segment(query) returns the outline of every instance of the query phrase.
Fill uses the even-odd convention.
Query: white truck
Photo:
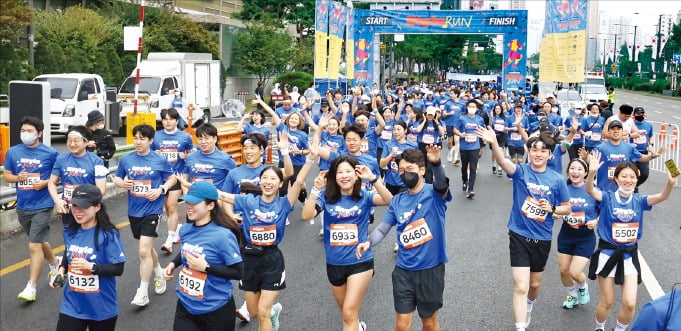
[[[160,110],[171,107],[175,90],[181,89],[184,107],[178,111],[184,118],[188,116],[186,107],[190,104],[194,105],[193,120],[202,119],[206,122],[210,122],[211,118],[221,115],[220,75],[220,60],[212,60],[212,54],[205,53],[149,52],[147,59],[140,63],[140,75],[138,107],[138,112],[150,112],[156,114],[156,120],[160,121]],[[122,102],[120,115],[122,124],[125,125],[127,114],[133,112],[133,104],[136,75],[136,68],[124,82],[118,92],[117,101]]]
[[[105,115],[105,103],[106,99],[105,86],[104,82],[101,76],[95,74],[73,73],[63,73],[61,74],[45,74],[35,77],[32,81],[42,81],[50,83],[50,118],[51,122],[50,127],[51,132],[57,134],[67,134],[69,126],[80,125],[85,125],[89,112],[96,109]]]

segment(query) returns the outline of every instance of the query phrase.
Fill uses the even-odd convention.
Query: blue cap
[[[207,181],[197,181],[192,184],[189,189],[186,195],[180,197],[179,200],[182,201],[182,200],[190,204],[197,204],[206,199],[216,201],[218,200],[218,192],[215,186],[211,183]]]

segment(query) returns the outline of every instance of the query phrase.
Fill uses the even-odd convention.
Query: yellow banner
[[[346,76],[348,80],[354,79],[354,40],[349,38],[346,42]]]
[[[323,32],[317,31],[315,33],[315,55],[314,78],[327,78],[327,34]]]
[[[540,50],[539,72],[540,80],[546,82],[580,83],[584,81],[586,44],[586,30],[578,30],[565,33],[547,34],[541,43]]]
[[[334,35],[330,35],[329,44],[329,61],[328,65],[329,73],[329,79],[334,80],[339,79],[339,70],[340,64],[343,39],[338,37]]]

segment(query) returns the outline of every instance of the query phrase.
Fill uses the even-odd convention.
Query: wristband
[[[321,190],[322,189],[317,189],[317,188],[313,186],[313,187],[310,192],[310,195],[316,195],[318,197],[320,196]]]
[[[311,158],[308,156],[307,158],[306,156],[306,161],[307,163],[311,163],[311,164],[315,162],[315,158]]]
[[[166,194],[168,189],[167,189],[165,185],[160,185],[159,187],[162,191],[162,195],[165,195]]]
[[[283,156],[289,155],[290,151],[287,149],[283,149],[285,150],[280,150],[280,154]]]
[[[372,180],[368,182],[372,185],[376,184],[379,178],[379,176],[374,176],[376,177]]]

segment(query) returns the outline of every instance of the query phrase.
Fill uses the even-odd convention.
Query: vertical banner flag
[[[329,15],[329,58],[328,67],[330,80],[337,80],[339,77],[339,70],[340,64],[344,30],[345,30],[345,21],[346,17],[345,12],[346,7],[339,2],[337,2],[330,0],[328,6],[330,10]]]
[[[352,2],[348,2],[348,6],[346,14],[347,19],[346,22],[346,76],[348,80],[354,79],[354,36],[353,23],[354,9],[350,6],[352,6]]]
[[[541,81],[551,81],[569,83],[584,82],[586,48],[587,0],[546,0],[546,18],[543,37],[540,47],[539,76]]]
[[[315,50],[314,77],[315,79],[322,78],[327,78],[327,61],[328,17],[328,1],[324,0],[316,0],[315,21]]]

